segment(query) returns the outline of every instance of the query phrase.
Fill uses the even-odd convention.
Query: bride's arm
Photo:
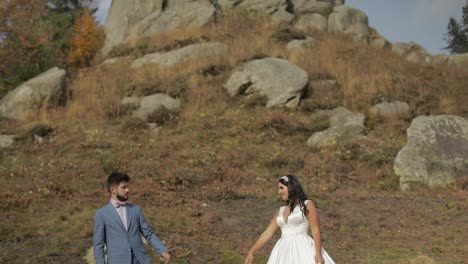
[[[267,228],[260,236],[251,248],[248,253],[245,260],[245,264],[249,264],[252,263],[253,259],[253,254],[257,251],[262,248],[264,244],[268,242],[268,241],[274,234],[278,229],[278,226],[276,220],[277,219],[279,210],[277,210],[268,227]]]
[[[315,244],[316,259],[316,263],[318,259],[321,263],[323,263],[323,259],[321,255],[321,242],[320,229],[318,212],[313,202],[311,201],[306,204],[306,206],[308,210],[309,211],[307,216],[310,227]]]

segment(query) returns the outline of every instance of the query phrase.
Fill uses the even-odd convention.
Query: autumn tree
[[[77,19],[73,27],[74,34],[69,41],[69,50],[67,60],[68,63],[73,66],[90,66],[92,59],[96,53],[101,47],[103,43],[104,37],[104,33],[101,27],[99,27],[93,18],[89,11],[85,10],[79,19]]]

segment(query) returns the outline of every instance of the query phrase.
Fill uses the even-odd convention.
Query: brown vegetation
[[[376,122],[369,127],[368,138],[355,144],[313,150],[304,145],[311,133],[328,128],[328,122],[313,113],[310,108],[296,111],[264,108],[262,98],[254,98],[250,101],[229,97],[222,87],[231,69],[243,62],[262,54],[289,59],[307,71],[311,79],[336,79],[344,96],[320,103],[320,108],[339,104],[355,110],[364,111],[374,103],[396,99],[407,101],[411,107],[412,115],[446,113],[467,116],[467,73],[439,66],[413,64],[389,52],[355,44],[346,36],[331,34],[317,34],[320,44],[299,54],[286,52],[284,44],[271,36],[285,28],[271,25],[268,18],[240,10],[228,15],[218,23],[198,29],[175,32],[160,39],[147,40],[145,51],[128,49],[122,55],[141,55],[147,51],[162,50],[183,39],[221,41],[229,45],[230,57],[219,60],[191,63],[179,68],[166,69],[148,68],[131,71],[128,62],[99,65],[79,71],[70,84],[70,101],[67,107],[44,113],[41,119],[44,124],[53,123],[53,135],[41,144],[25,140],[0,153],[0,176],[6,188],[0,192],[2,218],[0,255],[3,263],[82,263],[87,250],[91,247],[93,212],[109,199],[102,181],[113,170],[127,171],[132,177],[132,201],[142,206],[150,223],[169,247],[176,263],[242,263],[243,254],[266,225],[280,203],[276,194],[276,178],[285,173],[298,174],[307,192],[320,208],[323,244],[338,263],[404,263],[420,254],[428,255],[439,263],[463,263],[468,257],[466,225],[468,215],[467,192],[462,182],[441,190],[422,190],[409,194],[397,192],[398,179],[393,172],[393,158],[405,143],[408,121]],[[156,133],[142,123],[127,117],[119,102],[124,95],[147,95],[155,92],[164,92],[183,99],[183,108],[178,119],[171,119]],[[265,263],[273,241],[256,256],[256,263]],[[15,124],[1,122],[1,131],[20,131]],[[32,131],[29,126],[21,131]]]

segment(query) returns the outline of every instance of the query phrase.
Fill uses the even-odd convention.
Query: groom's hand
[[[164,259],[164,263],[167,264],[170,262],[170,254],[168,252],[164,252],[162,255],[162,256]]]

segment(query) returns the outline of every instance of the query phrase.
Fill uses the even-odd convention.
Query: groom
[[[166,264],[170,262],[170,256],[166,247],[164,246],[145,220],[141,207],[126,202],[129,197],[129,183],[130,179],[128,175],[121,173],[112,173],[107,180],[107,186],[108,190],[111,194],[111,199],[108,204],[96,211],[94,222],[93,245],[96,264],[105,264],[105,245],[107,248],[107,264],[151,264],[151,259],[143,245],[140,234],[144,236],[146,240],[164,259]]]

